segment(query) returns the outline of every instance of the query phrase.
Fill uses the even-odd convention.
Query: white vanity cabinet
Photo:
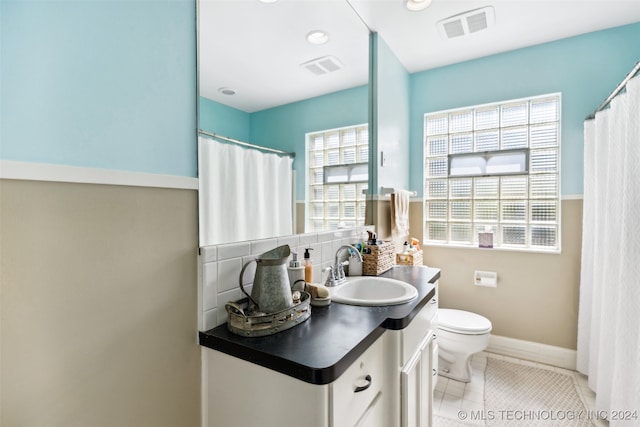
[[[331,384],[321,385],[311,384],[223,353],[205,348],[206,383],[204,393],[204,425],[209,427],[230,426],[244,426],[277,427],[297,425],[313,427],[385,427],[385,410],[382,396],[384,381],[384,356],[383,339],[379,338]]]
[[[437,301],[431,280],[438,280],[439,270],[426,267],[397,267],[384,276],[414,284],[419,290],[419,298],[410,303],[387,307],[358,307],[334,303],[324,310],[319,309],[303,326],[263,339],[246,339],[230,333],[224,324],[200,334],[203,378],[202,397],[202,427],[240,426],[245,427],[277,427],[298,425],[308,427],[431,427],[432,405],[432,389],[437,379],[437,339],[433,331],[437,329]],[[371,342],[363,352],[362,347]]]
[[[390,398],[388,424],[406,427],[427,427],[432,425],[433,403],[433,391],[437,378],[437,338],[434,332],[437,327],[437,300],[434,296],[404,330],[390,330],[385,333],[385,355],[388,365],[387,381],[391,388],[400,391],[395,398]]]

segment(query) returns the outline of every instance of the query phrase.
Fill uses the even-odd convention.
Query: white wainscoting
[[[198,190],[198,179],[190,177],[128,171],[73,166],[54,164],[23,162],[18,161],[2,160],[0,164],[0,179],[6,179],[77,183],[133,186]]]

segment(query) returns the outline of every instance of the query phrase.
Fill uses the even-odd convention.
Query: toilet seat
[[[482,335],[490,332],[492,328],[491,322],[486,318],[478,314],[456,309],[438,309],[438,328],[453,333],[469,335]]]

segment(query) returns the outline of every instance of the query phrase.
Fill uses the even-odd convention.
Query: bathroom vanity
[[[381,276],[401,280],[416,287],[419,296],[409,303],[383,307],[353,306],[335,303],[325,307],[314,307],[310,318],[302,324],[283,332],[260,338],[247,338],[230,333],[225,324],[200,334],[200,343],[205,347],[203,365],[204,369],[203,402],[204,425],[213,427],[221,425],[266,426],[301,425],[318,427],[389,426],[429,426],[431,418],[431,396],[437,360],[437,347],[434,334],[437,311],[435,284],[441,274],[438,269],[423,267],[395,267]]]

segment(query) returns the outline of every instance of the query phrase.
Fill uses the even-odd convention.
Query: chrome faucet
[[[342,284],[346,281],[346,277],[344,271],[343,264],[340,260],[340,254],[343,249],[347,249],[347,250],[352,252],[358,256],[359,262],[363,262],[360,252],[354,247],[350,245],[342,245],[336,252],[334,265],[326,268],[329,273],[325,282],[325,286],[330,287],[336,286]]]

